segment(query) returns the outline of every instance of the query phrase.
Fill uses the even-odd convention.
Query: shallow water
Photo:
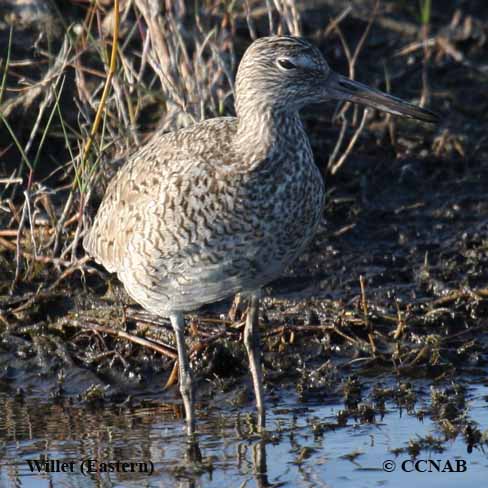
[[[343,427],[321,430],[316,427],[337,423],[336,415],[343,405],[326,405],[315,403],[297,403],[294,393],[284,392],[279,400],[270,405],[268,421],[269,438],[265,443],[249,432],[251,407],[233,409],[225,405],[206,412],[201,405],[198,415],[199,419],[201,462],[188,462],[188,451],[177,406],[153,401],[137,407],[82,407],[65,402],[61,404],[26,399],[20,402],[10,397],[0,395],[0,486],[5,487],[99,487],[112,486],[135,487],[187,487],[258,487],[276,484],[280,486],[329,487],[414,486],[470,486],[485,481],[488,467],[488,453],[477,447],[469,454],[463,437],[441,442],[444,451],[422,450],[416,460],[440,460],[443,468],[448,459],[455,470],[457,459],[466,461],[466,472],[404,472],[400,467],[405,460],[407,471],[413,468],[407,451],[395,455],[392,450],[406,447],[410,440],[429,435],[444,439],[436,424],[426,416],[422,420],[390,403],[386,404],[385,415],[367,423],[351,420]],[[82,460],[135,462],[153,462],[153,474],[135,472],[81,473]],[[484,431],[488,422],[487,387],[477,385],[468,389],[467,415]],[[32,473],[28,461],[42,457],[67,463],[74,460],[72,473]],[[381,466],[390,459],[397,464],[394,472],[385,472]],[[416,411],[429,408],[427,397],[416,404]],[[422,461],[418,468],[426,471],[428,465]]]

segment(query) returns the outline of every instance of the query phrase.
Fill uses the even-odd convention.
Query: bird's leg
[[[189,362],[185,344],[184,335],[185,323],[183,314],[180,312],[175,312],[170,317],[171,323],[175,332],[177,347],[179,370],[179,377],[180,391],[183,401],[187,426],[187,432],[191,437],[195,431],[195,426],[193,402],[193,391],[192,380]]]
[[[250,295],[250,305],[246,319],[246,323],[244,331],[244,343],[247,351],[256,400],[256,404],[258,413],[258,429],[261,433],[265,426],[265,411],[263,397],[262,372],[260,354],[260,342],[258,326],[259,296],[257,293]]]
[[[253,445],[253,461],[254,475],[256,480],[256,484],[257,488],[266,488],[271,486],[269,483],[267,473],[266,446],[266,440],[262,439]]]

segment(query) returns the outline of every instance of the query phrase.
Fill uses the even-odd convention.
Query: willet
[[[258,425],[261,430],[265,424],[261,366],[259,354],[258,313],[261,288],[279,276],[303,251],[312,238],[321,218],[324,202],[324,183],[314,160],[308,139],[298,113],[305,105],[335,99],[365,104],[391,113],[431,122],[437,122],[437,116],[433,113],[344,77],[331,70],[318,49],[302,38],[275,36],[255,40],[246,51],[239,66],[236,79],[236,117],[223,117],[207,120],[184,129],[164,134],[157,133],[131,156],[109,185],[92,227],[84,240],[85,250],[111,272],[115,272],[132,298],[151,313],[169,317],[175,332],[179,362],[179,383],[185,411],[188,434],[193,434],[195,429],[192,380],[184,339],[184,313],[239,293],[248,297],[250,302],[244,332],[244,342],[248,354],[258,413]]]

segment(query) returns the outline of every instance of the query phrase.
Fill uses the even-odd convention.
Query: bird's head
[[[307,41],[301,38],[288,36],[272,36],[260,38],[253,42],[246,51],[239,66],[236,81],[236,104],[238,114],[246,111],[259,109],[260,105],[274,109],[296,112],[306,105],[332,100],[344,100],[376,108],[394,114],[414,118],[428,122],[438,122],[438,116],[430,111],[419,107],[350,79],[332,71],[319,50]]]

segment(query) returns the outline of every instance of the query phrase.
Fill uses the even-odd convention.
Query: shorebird
[[[324,204],[324,182],[314,160],[309,142],[298,113],[305,105],[333,100],[345,100],[432,123],[439,120],[434,113],[340,75],[332,71],[318,49],[302,38],[286,36],[257,38],[247,49],[239,65],[235,86],[236,117],[213,118],[175,132],[157,133],[131,156],[109,185],[91,229],[84,239],[85,250],[109,271],[116,273],[130,296],[150,312],[170,319],[176,338],[179,367],[179,384],[184,406],[188,435],[195,432],[192,379],[184,339],[184,313],[240,293],[250,299],[243,337],[248,354],[258,414],[258,428],[263,430],[265,422],[258,326],[260,290],[277,277],[301,254],[314,235],[322,216]]]

